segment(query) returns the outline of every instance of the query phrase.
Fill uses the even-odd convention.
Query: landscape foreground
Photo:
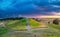
[[[60,37],[60,23],[59,25],[60,21],[57,21],[60,19],[54,19],[56,18],[52,19],[50,19],[44,18],[46,19],[34,18],[10,18],[6,19],[1,19],[0,22],[0,37]]]

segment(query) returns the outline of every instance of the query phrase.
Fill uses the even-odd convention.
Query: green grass
[[[17,20],[11,21],[6,24],[7,27],[13,30],[21,30],[25,29],[26,22],[25,19],[21,19],[23,20]]]
[[[30,34],[31,33],[26,32],[28,33],[22,32],[19,32],[7,34],[3,35],[5,37],[16,37],[20,36],[23,37],[27,37],[27,36],[30,37],[32,37],[30,36],[34,37],[34,35],[35,34],[40,37],[43,37],[41,36],[46,37],[60,37],[60,34],[51,30],[52,29],[44,29],[43,31],[39,30],[35,30],[31,31],[34,32]],[[29,34],[30,35],[29,36],[27,35]],[[52,31],[52,32],[51,33],[51,31]],[[41,34],[41,32],[42,32],[42,33]],[[33,35],[33,36],[32,36],[32,35]]]
[[[5,33],[9,32],[9,30],[3,27],[0,27],[0,35],[5,34]]]
[[[42,34],[42,36],[47,37],[60,37],[60,36],[59,32],[56,32],[56,29],[55,31],[52,27],[51,29]],[[52,31],[52,29],[53,29],[53,30]]]
[[[30,26],[33,28],[37,28],[41,25],[40,22],[38,22],[32,19],[29,19],[30,22]]]
[[[45,37],[60,37],[60,35],[55,33],[46,33],[42,35]]]
[[[25,30],[26,28],[26,19],[23,19],[19,20],[11,20],[10,22],[10,20],[6,23],[6,27],[10,28],[8,29],[17,30]],[[30,24],[31,28],[38,28],[40,25],[40,23],[32,19],[29,19]]]
[[[57,29],[60,31],[60,25],[53,24],[49,24],[50,27]]]
[[[21,19],[21,20],[9,20],[9,21],[8,20],[3,22],[8,22],[5,24],[8,29],[5,28],[0,28],[0,34],[4,34],[10,31],[8,29],[11,29],[11,30],[25,30],[26,29],[26,19]],[[44,33],[39,33],[42,32],[41,30],[37,30],[37,31],[36,30],[32,30],[33,33],[36,33],[37,32],[38,34],[37,35],[39,35],[40,37],[43,36],[43,37],[60,37],[60,35],[58,34],[59,32],[58,33],[56,32],[57,29],[60,30],[60,26],[59,25],[51,24],[48,25],[50,27],[50,29],[45,29],[45,30],[43,30],[44,31]],[[38,28],[41,25],[40,22],[38,22],[32,19],[29,19],[30,25],[32,28]],[[4,35],[4,37],[9,37],[10,35],[6,34],[6,35]],[[25,36],[25,35],[21,34],[22,36]],[[26,37],[28,34],[26,34]],[[14,35],[12,37],[16,35]],[[31,36],[32,34],[30,35]],[[40,36],[40,35],[42,35]],[[55,32],[55,33],[54,32]],[[8,36],[7,36],[8,35]]]

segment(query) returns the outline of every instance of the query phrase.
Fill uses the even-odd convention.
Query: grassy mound
[[[21,30],[25,29],[26,21],[27,20],[23,19],[21,20],[17,20],[11,21],[6,24],[7,27],[13,30]]]
[[[9,20],[8,22],[8,19],[6,24],[5,24],[7,28],[14,30],[25,30],[26,28],[26,23],[27,25],[26,20],[24,17],[24,19],[18,20]],[[40,25],[40,23],[32,19],[29,19],[29,21],[31,28],[38,28]]]

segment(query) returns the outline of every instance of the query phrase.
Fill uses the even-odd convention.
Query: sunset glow
[[[50,15],[52,16],[38,16],[38,18],[60,18],[60,16],[54,16]]]

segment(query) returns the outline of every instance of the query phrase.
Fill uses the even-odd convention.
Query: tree
[[[58,19],[54,19],[56,20],[53,20],[53,24],[59,25],[57,24],[59,24],[59,20]]]

